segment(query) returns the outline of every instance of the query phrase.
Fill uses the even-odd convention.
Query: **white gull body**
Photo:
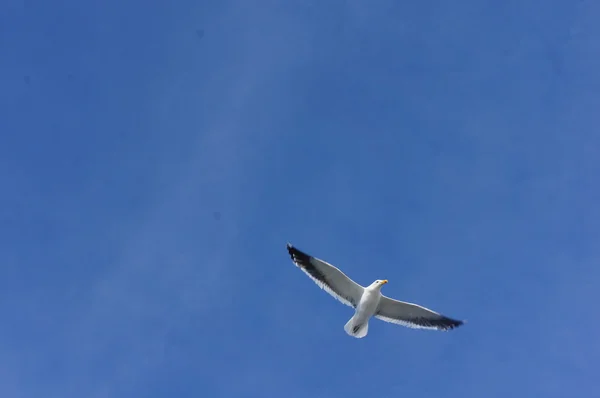
[[[344,327],[345,332],[354,338],[363,338],[368,334],[369,321],[373,316],[384,321],[412,328],[423,329],[430,329],[446,331],[462,325],[463,321],[453,319],[416,304],[395,300],[381,294],[381,287],[389,282],[385,280],[377,280],[367,287],[359,285],[334,266],[299,250],[288,243],[287,248],[293,262],[320,287],[341,302],[355,309],[355,313]]]
[[[361,338],[367,335],[368,331],[368,323],[371,317],[375,315],[376,312],[382,297],[381,291],[381,287],[389,281],[386,280],[377,280],[367,287],[363,289],[363,293],[357,306],[353,317],[348,321],[344,327],[344,330],[350,335],[354,337]]]

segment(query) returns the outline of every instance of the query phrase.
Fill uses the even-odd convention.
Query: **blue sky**
[[[104,2],[7,0],[0,3],[0,393],[4,397],[349,397],[414,395],[420,397],[592,397],[596,392],[600,344],[596,311],[600,228],[600,137],[597,132],[600,119],[600,4],[589,1],[322,1],[254,1]],[[320,290],[292,264],[284,247],[287,242],[337,265],[362,285],[386,277],[385,295],[419,303],[470,323],[450,333],[411,330],[373,320],[366,340],[350,339],[342,327],[353,313]]]

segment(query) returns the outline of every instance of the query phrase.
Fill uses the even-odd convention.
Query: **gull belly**
[[[355,312],[355,316],[357,321],[361,322],[368,321],[374,315],[378,305],[381,298],[381,293],[378,291],[372,291],[368,289],[365,289],[360,301]]]
[[[353,317],[348,321],[344,327],[344,329],[348,335],[358,338],[362,338],[366,336],[368,332],[369,319],[374,315],[376,311],[382,296],[379,289],[373,289],[369,287],[365,289],[357,306]]]

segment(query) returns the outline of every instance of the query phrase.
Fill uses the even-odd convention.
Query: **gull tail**
[[[344,329],[348,335],[357,338],[362,338],[366,336],[368,332],[368,320],[361,323],[357,323],[354,316],[345,324]]]

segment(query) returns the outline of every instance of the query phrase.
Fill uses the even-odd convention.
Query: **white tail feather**
[[[368,332],[368,320],[361,324],[355,324],[355,320],[354,316],[345,324],[344,329],[348,335],[357,338],[362,338],[366,336]]]

